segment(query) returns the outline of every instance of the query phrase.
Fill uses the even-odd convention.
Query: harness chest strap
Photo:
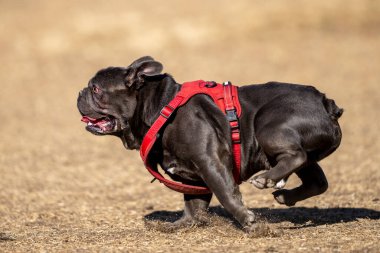
[[[157,138],[158,133],[175,110],[186,103],[190,98],[197,94],[205,94],[210,96],[222,111],[226,113],[227,120],[230,122],[232,144],[234,159],[234,168],[233,173],[235,182],[239,184],[241,183],[240,176],[241,156],[240,139],[240,132],[238,118],[242,112],[238,98],[237,87],[230,84],[230,82],[225,82],[223,85],[212,82],[207,82],[200,80],[192,82],[184,83],[175,98],[161,110],[160,115],[144,137],[140,150],[140,155],[146,168],[153,176],[170,189],[187,194],[205,194],[210,193],[210,190],[206,187],[190,185],[184,184],[167,179],[160,174],[156,168],[156,166],[151,166],[147,158]]]

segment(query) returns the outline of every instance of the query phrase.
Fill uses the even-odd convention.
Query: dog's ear
[[[148,76],[152,76],[159,75],[163,69],[163,67],[161,63],[157,61],[155,61],[152,57],[148,56],[146,56],[138,59],[131,64],[127,69],[127,73],[125,78],[125,82],[128,87],[130,87],[135,84],[135,88],[138,89],[144,84],[144,77]]]
[[[150,56],[144,56],[136,60],[132,63],[131,62],[130,66],[136,66],[142,63],[143,62],[150,61],[154,61],[154,58]]]

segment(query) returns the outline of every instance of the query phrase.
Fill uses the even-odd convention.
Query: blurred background
[[[229,80],[236,85],[280,81],[314,85],[346,110],[340,121],[343,131],[343,142],[339,150],[323,162],[331,186],[325,197],[304,201],[304,206],[330,207],[334,205],[364,207],[379,210],[378,198],[380,189],[379,156],[380,54],[380,2],[375,0],[285,1],[244,0],[240,1],[211,0],[207,1],[128,1],[122,0],[94,1],[0,0],[0,120],[0,232],[24,245],[31,239],[43,248],[50,243],[55,245],[65,238],[81,243],[90,241],[95,245],[102,243],[86,231],[109,224],[118,223],[145,230],[141,218],[145,212],[156,210],[182,210],[181,196],[165,189],[157,183],[149,185],[150,177],[139,159],[138,152],[125,150],[118,139],[111,137],[95,137],[85,131],[76,107],[77,93],[99,69],[109,66],[126,66],[140,56],[149,55],[163,63],[165,72],[171,73],[178,82],[200,79],[222,81]],[[247,205],[273,207],[274,203],[269,190],[259,191],[248,185],[242,185]],[[57,224],[67,229],[53,236],[53,227]],[[12,242],[6,242],[7,249],[16,249]],[[162,196],[160,200],[154,197],[157,192]],[[131,236],[137,244],[140,238]]]

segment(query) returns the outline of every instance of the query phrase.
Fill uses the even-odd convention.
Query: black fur
[[[266,84],[243,86],[238,89],[242,110],[240,121],[242,142],[241,177],[242,181],[249,181],[259,188],[278,187],[278,182],[287,179],[292,173],[296,173],[302,181],[302,185],[292,190],[279,189],[273,193],[276,200],[281,204],[292,205],[301,200],[323,193],[327,188],[328,184],[323,172],[317,162],[330,154],[339,146],[342,135],[337,119],[342,115],[343,110],[337,107],[334,101],[328,98],[311,86],[271,82]],[[154,159],[173,179],[187,183],[208,186],[227,211],[231,213],[248,232],[256,227],[254,215],[242,204],[241,195],[232,175],[233,161],[229,125],[225,116],[207,95],[196,95],[185,105],[177,110],[162,131],[159,139],[152,151],[150,159]],[[109,68],[99,71],[90,81],[88,87],[81,91],[78,100],[78,108],[82,115],[95,119],[104,118],[114,123],[115,127],[112,131],[102,131],[95,127],[87,127],[89,131],[98,134],[111,134],[121,138],[126,148],[139,149],[144,136],[159,114],[160,110],[173,99],[181,87],[169,74],[161,74],[162,65],[149,57],[142,57],[126,68]],[[172,226],[180,226],[194,222],[207,209],[212,195],[203,196],[193,196],[185,195],[185,211],[183,217]],[[93,88],[98,87],[101,91],[95,95]],[[265,172],[254,176],[259,171]]]

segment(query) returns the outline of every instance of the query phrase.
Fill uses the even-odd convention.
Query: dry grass
[[[1,90],[0,97],[0,252],[59,251],[200,252],[375,252],[379,252],[380,226],[379,120],[380,94],[380,3],[374,0],[288,1],[167,1],[159,3],[155,1],[4,1],[0,2],[0,48],[2,63],[0,69]],[[171,233],[162,232],[166,222],[178,218],[182,209],[182,197],[158,184],[149,184],[150,176],[144,169],[137,153],[124,150],[119,140],[109,137],[94,137],[83,130],[76,107],[76,95],[98,69],[111,65],[126,65],[141,55],[151,55],[163,62],[166,70],[175,76],[178,82],[203,78],[217,81],[230,80],[237,84],[257,83],[272,80],[314,84],[346,110],[341,122],[344,136],[341,148],[322,163],[330,183],[330,188],[324,195],[307,200],[292,208],[285,208],[275,203],[269,190],[260,191],[247,184],[241,186],[246,204],[266,220],[271,233],[259,237],[243,234],[214,199],[208,226],[190,228]],[[293,177],[289,187],[299,183]]]

